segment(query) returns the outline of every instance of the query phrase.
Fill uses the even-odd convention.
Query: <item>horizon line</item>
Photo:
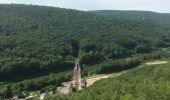
[[[70,10],[68,9],[73,10],[84,11],[88,11],[86,12],[91,11],[133,11],[146,12],[150,12],[164,14],[170,14],[170,12],[162,12],[150,10],[146,10],[136,9],[100,9],[90,10],[86,10],[71,8],[67,8],[55,6],[50,5],[36,4],[31,4],[17,3],[0,3],[0,5],[20,5],[33,6],[46,7],[50,7],[63,9],[67,9]]]

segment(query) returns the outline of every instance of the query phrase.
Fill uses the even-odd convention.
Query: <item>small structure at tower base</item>
[[[57,91],[61,93],[67,94],[71,92],[78,91],[84,88],[86,88],[87,84],[86,80],[83,78],[82,73],[82,68],[80,67],[80,63],[79,59],[76,59],[75,64],[73,76],[73,80],[68,82],[63,82],[62,85],[63,86],[57,87]]]

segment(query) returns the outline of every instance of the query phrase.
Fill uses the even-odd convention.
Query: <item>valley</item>
[[[169,28],[170,18],[168,14],[140,11],[110,11],[106,10],[92,11],[81,11],[77,10],[53,7],[19,4],[0,4],[0,100],[9,99],[15,97],[23,96],[23,94],[30,95],[37,100],[41,94],[48,92],[55,94],[46,100],[79,100],[83,98],[83,100],[132,100],[137,98],[140,100],[150,99],[159,100],[164,100],[169,98],[169,76],[170,40],[170,26]],[[80,59],[80,65],[83,71],[79,73],[87,80],[87,88],[68,94],[64,94],[58,93],[57,88],[64,82],[69,82],[73,80],[73,71],[76,58]]]

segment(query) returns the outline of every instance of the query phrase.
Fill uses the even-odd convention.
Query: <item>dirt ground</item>
[[[108,78],[112,77],[116,77],[121,75],[121,74],[125,73],[125,71],[121,71],[123,72],[109,74],[105,74],[99,75],[88,77],[86,79],[87,83],[87,87],[91,86],[92,84],[99,80]]]
[[[153,65],[164,64],[168,62],[166,61],[156,61],[152,62],[148,62],[144,64],[146,65]]]

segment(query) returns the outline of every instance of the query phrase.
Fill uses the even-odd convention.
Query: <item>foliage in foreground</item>
[[[104,80],[99,81],[97,82],[92,86],[78,93],[72,93],[68,95],[61,95],[59,94],[51,98],[48,98],[48,100],[169,100],[170,98],[170,67],[170,63],[162,65],[160,65],[144,66],[144,67],[140,69],[136,69],[121,76],[116,78],[112,78]]]

